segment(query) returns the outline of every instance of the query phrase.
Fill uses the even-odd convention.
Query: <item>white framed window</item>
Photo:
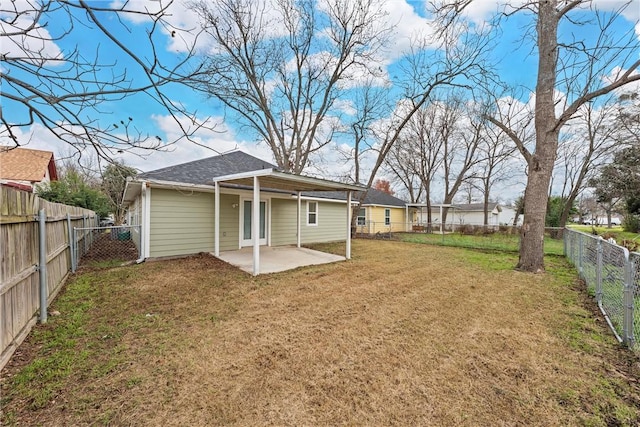
[[[358,226],[362,226],[366,225],[366,208],[359,208],[357,216],[357,224]]]
[[[390,217],[391,212],[389,208],[386,208],[385,211],[384,222],[385,220],[385,225],[388,226],[391,224]]]
[[[318,225],[318,202],[314,201],[307,201],[307,225],[314,226]]]

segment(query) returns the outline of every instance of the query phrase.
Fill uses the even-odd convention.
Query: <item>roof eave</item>
[[[293,191],[361,191],[366,190],[365,186],[335,182],[301,175],[296,175],[271,169],[264,169],[253,171],[216,177],[212,179],[212,183],[233,182],[253,185],[247,181],[256,178],[268,178],[270,183],[276,185],[275,189],[293,189]]]

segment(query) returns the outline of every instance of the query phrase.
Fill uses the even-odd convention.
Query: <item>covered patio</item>
[[[306,266],[323,264],[346,260],[345,257],[296,246],[279,246],[273,247],[265,246],[261,246],[259,255],[260,269],[260,274],[264,274],[280,272]],[[221,251],[218,258],[248,273],[253,274],[254,263],[252,247],[247,247],[234,251]]]
[[[239,267],[255,276],[259,274],[286,270],[305,265],[328,263],[351,258],[351,201],[352,191],[361,191],[367,188],[362,186],[342,183],[287,173],[271,169],[262,169],[254,171],[218,177],[214,179],[215,191],[215,225],[214,256]],[[309,250],[301,247],[301,195],[303,191],[346,191],[345,219],[344,226],[346,240],[345,257],[337,257],[333,255]],[[261,246],[258,230],[258,225],[260,221],[260,195],[262,189],[277,190],[294,193],[297,197],[297,213],[296,226],[297,243],[295,247],[289,246],[284,248],[297,250],[296,254],[282,252],[282,247]],[[220,186],[229,184],[251,187],[253,196],[251,211],[251,225],[252,247],[238,250],[227,254],[227,260],[220,250],[219,238],[220,234]]]

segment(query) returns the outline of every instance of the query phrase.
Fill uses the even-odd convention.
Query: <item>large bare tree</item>
[[[535,27],[523,35],[524,46],[528,37],[534,40],[537,63],[534,112],[535,142],[533,147],[529,146],[505,123],[493,116],[491,120],[510,136],[527,162],[528,176],[524,199],[525,217],[521,233],[520,253],[517,268],[531,272],[544,272],[544,229],[549,187],[558,151],[560,133],[563,127],[579,110],[585,104],[640,79],[640,61],[637,57],[639,41],[632,28],[625,34],[615,33],[614,23],[620,16],[621,11],[606,13],[599,10],[589,0],[530,0],[515,8],[507,5],[501,19],[509,19],[516,14],[526,14],[535,20]],[[596,37],[579,39],[569,31],[563,33],[571,36],[560,37],[558,29],[562,26],[590,26],[598,32]],[[454,21],[471,2],[467,0],[445,2],[443,8],[449,12],[448,16]],[[559,98],[558,93],[563,93],[565,97]],[[632,2],[628,2],[625,7],[631,7]],[[585,8],[590,8],[589,13],[585,13]]]
[[[53,140],[63,140],[79,153],[93,147],[100,158],[111,160],[118,152],[140,148],[159,150],[174,141],[163,141],[159,135],[150,134],[137,124],[143,121],[133,113],[127,114],[118,113],[112,103],[133,95],[141,95],[173,118],[176,126],[187,137],[200,127],[193,117],[179,104],[172,101],[164,92],[165,86],[180,82],[184,77],[183,71],[193,52],[188,51],[178,60],[168,64],[159,59],[157,42],[174,33],[166,18],[172,1],[155,2],[147,5],[125,2],[121,5],[91,2],[62,0],[58,1],[41,0],[37,1],[4,1],[0,7],[0,50],[2,61],[0,68],[2,114],[0,118],[0,137],[5,145],[20,146],[22,133],[27,133],[32,125],[41,125],[49,131]],[[132,24],[133,20],[144,21],[144,31]]]
[[[348,89],[353,79],[380,74],[376,56],[386,42],[391,27],[384,24],[384,13],[374,0],[356,0],[352,1],[328,0],[319,10],[319,3],[312,0],[209,0],[192,2],[192,7],[200,16],[202,25],[211,42],[211,49],[206,54],[203,73],[193,81],[195,86],[222,102],[239,116],[244,124],[269,146],[279,167],[293,173],[301,173],[311,160],[310,156],[332,141],[339,126],[338,120],[331,120],[339,114],[335,103]]]

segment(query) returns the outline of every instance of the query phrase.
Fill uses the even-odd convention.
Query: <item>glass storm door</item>
[[[243,200],[242,227],[242,231],[243,235],[242,240],[242,246],[249,246],[253,244],[251,229],[252,220],[253,216],[252,211],[252,200]],[[260,245],[266,245],[266,201],[260,201],[260,205],[259,210],[260,210],[259,233]]]

